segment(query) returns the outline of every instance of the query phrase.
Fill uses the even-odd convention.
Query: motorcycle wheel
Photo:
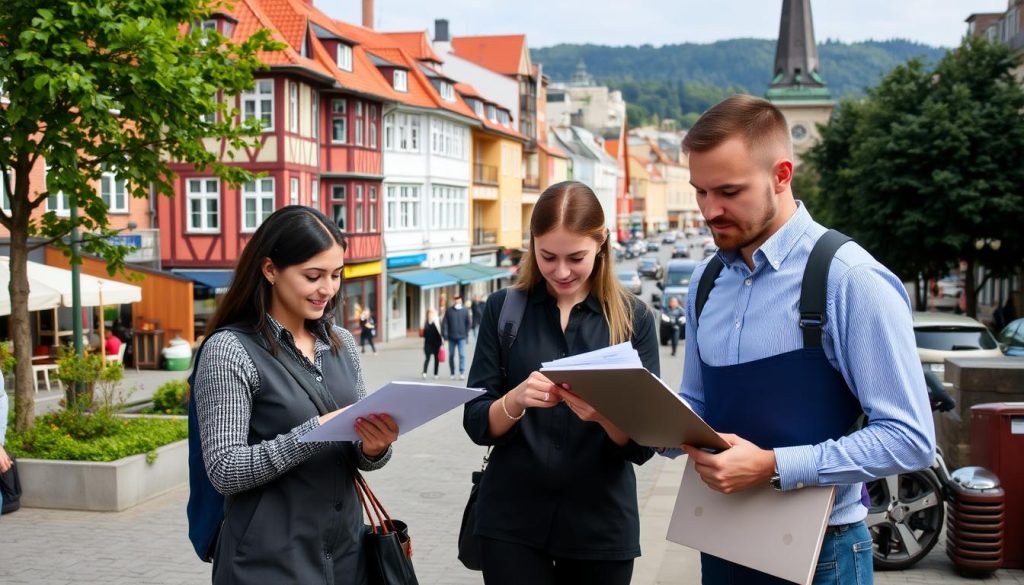
[[[890,476],[868,483],[867,487],[871,503],[866,521],[874,542],[873,551],[874,567],[878,570],[901,570],[911,567],[925,557],[937,543],[944,524],[945,508],[940,485],[932,472],[924,470]]]

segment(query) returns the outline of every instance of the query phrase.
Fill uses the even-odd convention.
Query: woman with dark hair
[[[350,333],[331,322],[343,271],[345,239],[334,223],[316,209],[291,205],[275,212],[265,220],[241,253],[231,286],[209,324],[193,387],[207,473],[214,487],[226,496],[225,516],[213,557],[213,583],[366,583],[366,570],[362,545],[364,530],[362,510],[353,485],[354,468],[373,471],[388,461],[399,430],[390,415],[375,415],[357,422],[355,430],[362,441],[339,443],[299,443],[299,439],[366,394],[356,344]],[[296,376],[306,376],[330,412],[320,416],[310,393],[306,392]]]
[[[488,585],[585,583],[596,585],[622,585],[631,582],[634,558],[639,556],[639,517],[633,464],[642,464],[654,454],[652,449],[642,447],[567,388],[558,387],[538,371],[542,362],[587,352],[628,341],[638,350],[644,366],[656,375],[661,371],[653,314],[617,282],[603,209],[592,190],[578,181],[552,185],[540,196],[531,217],[529,251],[521,263],[515,288],[528,295],[516,339],[509,351],[507,375],[502,375],[497,321],[508,290],[491,294],[486,304],[467,386],[488,390],[466,405],[463,424],[473,442],[494,447],[479,487],[475,533],[480,537],[484,580]]]

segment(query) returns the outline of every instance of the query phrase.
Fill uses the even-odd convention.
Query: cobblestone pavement
[[[211,566],[196,559],[187,540],[184,510],[188,487],[182,487],[118,514],[36,509],[24,509],[0,520],[0,583],[7,585],[107,584],[114,585],[164,585],[209,583]],[[384,469],[369,475],[370,481],[392,514],[408,522],[415,541],[415,564],[421,585],[480,585],[481,575],[464,569],[456,559],[456,538],[473,471],[479,464],[484,450],[472,444],[461,429],[461,409],[457,409],[398,441],[395,459]],[[682,460],[667,461],[657,457],[637,470],[641,509],[643,558],[638,559],[633,582],[642,585],[699,583],[699,562],[695,552],[663,540],[682,469]],[[378,355],[365,354],[363,363],[369,389],[376,388],[390,379],[418,380],[423,357],[418,338],[383,344]],[[940,546],[914,570],[878,575],[876,583],[960,583]],[[158,384],[183,375],[175,372],[128,372],[127,380],[143,387],[133,398],[151,394]],[[682,359],[672,359],[663,347],[663,377],[673,386],[681,377]],[[1024,571],[1000,571],[988,581],[1024,585]],[[446,364],[442,364],[442,381],[448,381]]]

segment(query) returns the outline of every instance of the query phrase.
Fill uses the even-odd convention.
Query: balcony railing
[[[523,188],[531,190],[540,190],[540,176],[527,176],[523,178]]]
[[[498,185],[498,169],[496,166],[479,163],[474,163],[474,173],[473,177],[474,183],[492,185]]]
[[[474,236],[473,245],[477,246],[486,245],[492,245],[497,244],[497,232],[493,230],[487,230],[480,228],[474,229]]]

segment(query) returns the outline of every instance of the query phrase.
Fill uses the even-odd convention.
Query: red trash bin
[[[1003,567],[1010,569],[1024,569],[1024,465],[1021,458],[1024,453],[1024,402],[1008,403],[992,403],[975,405],[971,409],[971,464],[988,468],[998,476],[1005,494],[1005,522]]]

